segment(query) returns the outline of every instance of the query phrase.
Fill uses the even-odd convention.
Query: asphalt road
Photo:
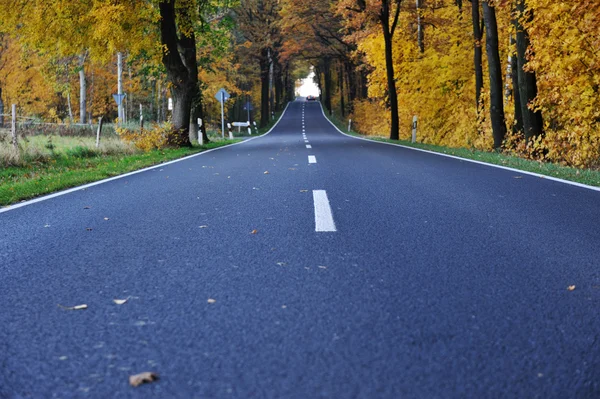
[[[0,214],[0,398],[510,398],[600,398],[600,319],[599,192],[514,172],[343,136],[326,121],[317,102],[292,102],[278,126],[267,136]],[[146,371],[159,372],[160,381],[135,388],[128,385],[128,375]],[[88,304],[87,310],[68,310],[58,306]],[[122,306],[112,300],[129,298]],[[303,108],[306,137],[302,136]]]

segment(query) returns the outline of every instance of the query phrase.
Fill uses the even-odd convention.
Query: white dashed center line
[[[312,146],[307,144],[306,147],[308,149],[312,149]]]
[[[313,190],[313,195],[315,214],[315,232],[336,232],[337,230],[333,218],[331,207],[325,190]]]
[[[310,155],[309,154],[308,159],[309,164],[316,164],[317,162],[316,157],[314,155]]]

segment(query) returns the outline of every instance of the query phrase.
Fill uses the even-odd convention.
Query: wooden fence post
[[[11,128],[12,139],[12,143],[15,150],[16,151],[18,151],[18,144],[17,140],[16,123],[17,119],[16,112],[16,104],[12,104]]]
[[[99,148],[100,142],[101,133],[103,125],[103,118],[102,115],[99,119],[99,123],[97,132],[96,143],[96,148]]]

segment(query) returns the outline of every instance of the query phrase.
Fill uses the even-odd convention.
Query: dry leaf
[[[286,263],[284,262],[277,262],[277,265],[282,266],[286,265]]]
[[[310,190],[300,190],[301,193],[305,193],[309,191]]]
[[[323,269],[327,269],[327,267],[325,266],[318,266],[318,268]]]
[[[87,231],[91,231],[94,229],[87,227],[89,228],[86,228]]]
[[[217,302],[215,301],[217,300],[210,298],[206,301],[210,304],[213,304]]]
[[[203,226],[199,226],[199,228],[204,229],[209,227],[206,225],[201,225]]]
[[[85,304],[83,304],[71,307],[64,306],[60,304],[58,304],[58,306],[66,310],[84,310],[88,308],[89,307]]]
[[[131,297],[127,297],[126,299],[114,299],[113,302],[118,305],[122,305],[126,303]]]
[[[136,387],[137,387],[145,383],[150,383],[155,381],[159,379],[159,377],[157,373],[151,372],[144,372],[139,374],[133,375],[129,377],[129,382],[131,386]]]
[[[267,171],[264,172],[265,175],[270,173]]]
[[[250,234],[257,234],[258,232],[259,231],[255,229],[253,230],[252,230]]]
[[[107,217],[105,217],[104,220],[106,221],[111,220]]]
[[[91,207],[90,206],[86,206],[82,209],[91,209]]]
[[[574,291],[576,287],[575,285],[570,285],[572,286],[568,286],[567,289],[569,291]]]
[[[518,179],[522,179],[522,176],[513,176],[513,178]]]

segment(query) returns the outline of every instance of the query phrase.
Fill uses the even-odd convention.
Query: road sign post
[[[216,96],[217,100],[221,103],[221,107],[222,127],[222,138],[224,138],[225,127],[224,114],[224,104],[230,97],[229,93],[224,89],[222,88],[217,92]]]

